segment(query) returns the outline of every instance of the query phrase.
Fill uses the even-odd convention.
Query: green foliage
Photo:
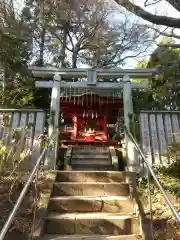
[[[134,110],[135,114],[139,114],[141,110],[153,110],[156,106],[156,102],[154,101],[153,94],[151,87],[149,85],[149,88],[143,89],[134,89],[132,93],[133,105]],[[139,61],[136,66],[137,69],[146,68],[148,63],[148,60],[146,59],[142,59],[144,60]],[[141,79],[133,79],[133,83],[149,84],[150,79],[143,79],[139,78]]]
[[[148,59],[143,59],[139,61],[136,66],[137,69],[146,68],[148,63]]]
[[[180,197],[180,143],[173,143],[169,148],[168,157],[171,163],[166,166],[162,166],[156,169],[157,175],[160,181],[163,185],[164,189],[168,191],[170,193],[176,196],[176,197]]]
[[[134,110],[136,114],[141,110],[180,110],[180,95],[179,91],[180,85],[180,50],[164,47],[158,47],[152,54],[149,60],[145,59],[137,63],[137,68],[155,68],[158,70],[158,74],[146,80],[136,79],[132,81],[136,82],[147,83],[149,84],[149,88],[144,90],[137,90],[133,91],[133,98]],[[160,43],[173,43],[173,41],[167,38],[163,38]]]
[[[26,107],[33,107],[34,105],[34,100],[33,89],[31,86],[27,86],[21,82],[22,83],[15,84],[15,86],[9,86],[6,88],[4,100],[3,107],[13,108]]]
[[[180,143],[176,142],[178,143],[173,143],[169,148],[169,157],[172,163],[171,164],[166,171],[168,174],[168,172],[172,172],[174,176],[174,177],[178,177],[180,180]]]
[[[177,167],[180,167],[178,166],[177,165],[175,169],[175,166],[171,166],[169,167],[162,167],[157,170],[157,176],[160,181],[162,184],[165,190],[179,198],[180,196],[180,177],[177,170]]]
[[[1,25],[0,30],[0,92],[0,105],[3,105],[3,107],[11,107],[16,106],[23,107],[21,106],[31,105],[33,96],[32,95],[32,81],[29,74],[27,65],[30,58],[31,52],[31,45],[29,41],[29,30],[23,22],[19,21],[15,13],[11,7],[7,5],[4,5],[4,9],[0,9],[0,20],[4,22],[4,25]]]
[[[166,48],[162,47],[158,47],[151,56],[151,57],[147,66],[148,67],[155,67],[159,70],[159,74],[150,79],[150,83],[152,95],[155,102],[156,102],[157,108],[162,110],[165,109],[174,110],[178,110],[180,107],[179,83],[180,73],[180,51],[176,49]],[[168,41],[166,38],[161,41],[167,43],[173,43],[172,41]]]
[[[35,108],[43,109],[46,113],[49,112],[51,99],[51,89],[39,88],[34,88],[33,91],[33,95],[34,99],[33,100],[33,104],[37,107]]]
[[[152,92],[150,88],[146,89],[139,89],[133,90],[132,94],[133,104],[134,111],[137,115],[142,110],[153,110],[151,109],[155,108],[156,104],[154,101]]]
[[[139,118],[139,114],[134,114],[128,117],[130,117],[130,131],[133,135],[138,143],[139,141],[140,143],[140,129]]]

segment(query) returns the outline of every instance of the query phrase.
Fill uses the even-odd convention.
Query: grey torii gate
[[[123,93],[124,115],[124,119],[125,125],[129,130],[130,124],[129,114],[133,114],[132,89],[143,89],[148,88],[148,84],[144,84],[136,83],[131,82],[131,78],[147,78],[151,76],[157,72],[157,70],[153,68],[147,69],[96,69],[84,68],[78,69],[68,68],[42,67],[32,66],[28,68],[30,69],[34,78],[50,79],[46,81],[36,81],[36,87],[43,88],[52,88],[51,98],[50,115],[49,136],[59,125],[59,112],[61,88],[71,87],[73,89],[82,88],[91,88],[91,90],[95,89],[100,91],[101,89],[105,90],[106,89],[122,89]],[[126,147],[128,158],[128,165],[132,167],[137,165],[134,154],[132,143],[126,138]],[[68,82],[62,81],[62,76],[63,78],[70,77],[83,78],[87,77],[87,81],[75,82]],[[121,78],[122,80],[118,82],[98,82],[96,77],[111,78]]]

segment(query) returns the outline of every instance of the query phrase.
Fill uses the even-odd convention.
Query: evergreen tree
[[[30,45],[28,29],[24,23],[19,19],[15,13],[12,5],[5,3],[0,10],[0,22],[2,23],[0,29],[0,53],[1,85],[1,105],[5,106],[14,105],[24,105],[28,104],[32,99],[32,93],[31,91],[32,87],[32,83],[31,79],[29,75],[27,64],[30,58]]]

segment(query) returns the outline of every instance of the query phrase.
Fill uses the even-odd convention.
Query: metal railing
[[[137,150],[140,154],[143,160],[147,167],[149,172],[153,178],[160,191],[164,197],[168,205],[177,221],[180,223],[180,216],[174,207],[167,194],[163,187],[156,176],[156,175],[153,169],[146,159],[145,155],[144,154],[138,144],[133,136],[127,128],[125,128],[125,132],[126,132],[128,136],[135,146]]]
[[[46,154],[53,139],[56,137],[57,129],[51,134],[51,135],[48,140],[47,143],[42,152],[37,160],[36,164],[33,169],[29,176],[27,181],[19,197],[16,202],[12,211],[2,229],[0,233],[0,240],[3,240],[10,227],[13,220],[24,198],[25,197],[29,187],[33,180],[35,175],[37,172],[40,166],[40,165],[44,158]]]

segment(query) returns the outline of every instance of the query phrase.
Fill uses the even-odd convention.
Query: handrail
[[[125,128],[125,130],[127,134],[133,142],[136,148],[140,154],[143,160],[147,166],[149,171],[151,174],[159,189],[163,195],[167,203],[173,214],[179,223],[180,223],[180,216],[174,207],[168,196],[165,191],[161,184],[156,176],[155,172],[154,171],[151,166],[146,159],[146,158],[141,149],[136,141],[133,136],[127,128]]]
[[[3,240],[13,220],[15,215],[16,215],[17,211],[23,200],[26,194],[29,187],[33,180],[33,178],[38,169],[41,162],[41,161],[45,155],[54,136],[55,136],[56,131],[55,129],[49,138],[47,144],[44,148],[37,161],[36,164],[33,169],[29,176],[29,177],[15,205],[14,206],[14,207],[6,222],[3,227],[0,233],[0,240]]]

